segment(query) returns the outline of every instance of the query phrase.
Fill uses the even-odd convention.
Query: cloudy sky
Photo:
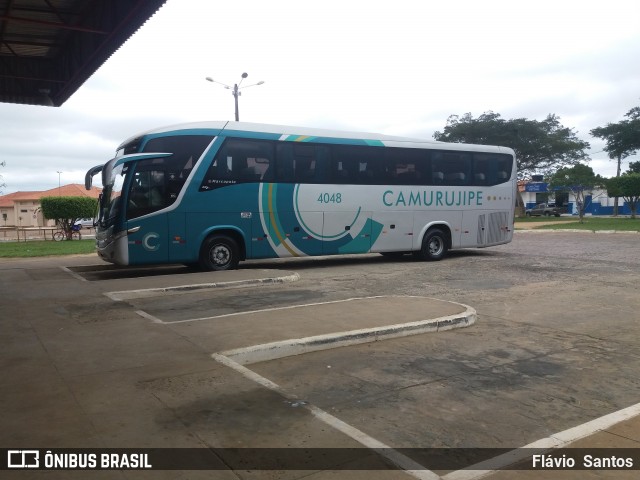
[[[553,112],[582,139],[591,143],[591,167],[603,176],[615,176],[615,165],[602,150],[603,142],[588,135],[592,128],[622,120],[629,109],[640,104],[640,4],[637,0],[581,1],[539,0],[535,2],[458,0],[442,1],[409,0],[356,2],[329,0],[318,2],[244,0],[240,2],[214,2],[210,0],[171,0],[106,62],[61,108],[0,104],[0,160],[5,192],[53,189],[60,183],[82,183],[86,170],[111,158],[117,146],[128,137],[151,128],[183,122],[207,120],[234,120],[234,105],[232,93],[220,85],[204,81],[207,76],[232,86],[244,71],[249,74],[243,85],[266,82],[243,90],[240,99],[240,119],[245,121],[374,132],[431,139],[434,131],[444,129],[448,115],[471,112],[474,117],[490,110],[509,118],[543,119]]]

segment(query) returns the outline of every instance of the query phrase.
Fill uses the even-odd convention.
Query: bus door
[[[169,239],[167,214],[161,211],[172,202],[167,191],[167,181],[162,159],[150,159],[141,161],[134,165],[134,170],[128,187],[126,199],[126,225],[129,259],[129,264],[140,264],[165,263],[169,261]]]

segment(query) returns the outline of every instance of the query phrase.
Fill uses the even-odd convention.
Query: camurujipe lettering
[[[382,200],[384,205],[388,207],[438,207],[483,206],[483,191],[462,190],[454,191],[428,190],[416,190],[406,191],[402,190],[396,191],[392,190],[388,190],[383,193]]]

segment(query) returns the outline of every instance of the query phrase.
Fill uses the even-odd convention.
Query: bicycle
[[[80,225],[73,225],[72,227],[71,240],[81,240],[82,236],[80,232]],[[64,230],[60,230],[53,233],[53,241],[61,241],[67,239],[67,234]]]

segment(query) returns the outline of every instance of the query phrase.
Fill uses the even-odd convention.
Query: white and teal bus
[[[233,122],[206,122],[172,126],[149,131],[123,142],[113,159],[88,171],[85,185],[90,188],[93,176],[101,172],[103,189],[99,204],[96,237],[98,254],[106,261],[121,265],[176,263],[197,265],[206,270],[236,269],[240,260],[376,252],[391,256],[411,253],[425,260],[441,260],[450,249],[498,245],[512,241],[516,187],[516,164],[513,150],[503,147],[445,143],[381,135]]]

